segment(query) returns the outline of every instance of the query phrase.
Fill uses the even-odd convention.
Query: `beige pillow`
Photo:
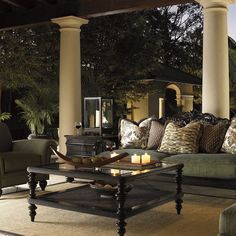
[[[198,122],[190,123],[186,126],[182,127],[178,125],[173,122],[171,122],[167,124],[160,148],[159,147],[158,151],[172,154],[185,153],[197,153],[199,149],[199,139],[201,132],[201,124]]]
[[[223,152],[234,154],[236,154],[236,117],[233,117],[230,125],[226,133],[223,144],[221,150]]]
[[[143,120],[139,123],[126,119],[122,119],[120,122],[120,143],[122,148],[146,148],[149,131],[152,118],[148,118],[144,120]]]

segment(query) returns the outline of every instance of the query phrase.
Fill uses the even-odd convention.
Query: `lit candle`
[[[141,156],[141,164],[145,164],[150,163],[150,158],[151,160],[150,156],[150,154],[149,156],[146,152],[145,154]]]
[[[135,163],[140,164],[141,160],[141,157],[139,155],[135,154],[131,156],[131,163]]]
[[[100,111],[98,110],[96,110],[96,111],[95,115],[96,113],[95,119],[96,117],[95,122],[95,127],[98,128],[100,127],[100,119],[101,121],[100,116]]]
[[[114,152],[110,154],[111,159],[112,158],[120,154],[117,154],[119,153]]]
[[[120,174],[120,170],[116,169],[110,169],[110,173],[115,176]]]

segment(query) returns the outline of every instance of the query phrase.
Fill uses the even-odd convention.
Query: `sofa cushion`
[[[163,158],[168,156],[168,154],[159,152],[152,150],[135,149],[120,149],[116,150],[111,151],[113,152],[107,151],[103,152],[99,154],[99,156],[108,157],[110,157],[111,153],[115,152],[115,153],[119,154],[125,152],[127,152],[129,155],[129,157],[125,159],[130,159],[130,155],[131,156],[135,154],[140,155],[144,155],[146,153],[151,156],[151,160],[156,160],[161,161]]]
[[[223,144],[221,150],[222,151],[228,153],[236,154],[236,118],[235,116],[232,120],[230,125],[226,133]]]
[[[41,161],[41,156],[36,154],[29,153],[9,152],[2,152],[4,153],[0,153],[0,159],[2,171],[4,173],[10,173],[18,171],[26,171],[26,168],[29,166],[35,166],[40,165]]]
[[[222,211],[220,215],[219,224],[219,234],[222,235],[227,235],[231,236],[236,235],[236,204],[233,204]]]
[[[203,128],[199,146],[200,152],[213,153],[218,153],[223,143],[226,131],[227,131],[228,126],[225,122],[221,121],[214,125],[204,122],[202,124]]]
[[[236,155],[224,153],[211,154],[203,153],[200,153],[196,154],[182,154],[170,156],[163,159],[164,162],[182,163],[184,164],[183,173],[184,175],[188,176],[201,177],[216,178],[227,179],[236,178]]]
[[[158,151],[162,152],[166,152],[171,154],[184,153],[197,153],[199,148],[199,139],[201,132],[201,124],[197,122],[191,123],[183,127],[182,127],[178,125],[173,122],[171,122],[167,124],[162,141],[161,140],[161,145]]]
[[[147,146],[148,149],[152,149],[155,150],[160,147],[161,142],[164,132],[164,124],[163,126],[160,122],[152,120],[151,123],[149,134]]]
[[[0,152],[6,152],[11,150],[12,146],[12,137],[10,132],[6,124],[1,122],[0,123]]]
[[[122,148],[145,148],[147,144],[148,135],[152,118],[148,118],[144,120],[143,120],[138,123],[135,122],[127,119],[121,119],[120,122],[120,143]]]

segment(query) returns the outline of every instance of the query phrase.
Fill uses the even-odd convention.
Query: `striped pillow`
[[[184,127],[182,127],[172,122],[171,122],[167,124],[160,148],[157,150],[160,152],[164,152],[172,154],[185,153],[198,153],[199,147],[199,138],[201,134],[201,126],[200,122],[190,123]]]

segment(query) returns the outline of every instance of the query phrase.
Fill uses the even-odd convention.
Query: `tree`
[[[229,45],[229,67],[230,85],[230,105],[231,111],[233,114],[234,116],[236,113],[236,43],[233,39],[229,37],[229,41],[228,39]]]
[[[12,119],[8,122],[14,134],[14,130],[22,124],[18,116],[19,110],[13,102],[16,98],[19,107],[20,107],[24,110],[23,116],[27,122],[31,129],[31,132],[42,133],[45,127],[45,123],[49,124],[53,121],[52,116],[56,110],[49,111],[54,106],[58,107],[58,98],[59,44],[59,32],[56,26],[50,24],[28,28],[23,28],[0,32],[0,114],[2,104],[1,99],[2,95],[2,91],[4,91],[5,96],[9,97],[7,103],[13,105],[5,107],[5,110],[12,113]],[[44,99],[48,99],[46,104]],[[41,94],[46,96],[44,97],[39,95]],[[51,90],[46,92],[44,91],[50,89]],[[29,117],[31,114],[31,122]],[[55,97],[51,99],[53,95]],[[38,109],[44,109],[41,111]]]
[[[58,81],[58,69],[59,47],[59,34],[53,25],[44,25],[32,28],[24,28],[5,31],[0,32],[0,105],[1,103],[1,91],[7,89],[11,91],[11,92],[18,89],[27,88],[31,88],[33,84],[48,80],[49,79]],[[1,112],[1,105],[0,107],[0,114]]]
[[[138,100],[144,96],[146,92],[157,88],[151,84],[147,84],[142,81],[150,77],[150,73],[162,63],[197,75],[201,69],[201,46],[202,22],[201,7],[197,4],[187,4],[178,6],[155,9],[138,12],[102,17],[90,20],[89,24],[84,26],[81,34],[82,46],[82,69],[83,89],[83,95],[88,96],[96,96],[113,97],[119,106],[118,113],[123,113],[122,107],[127,103],[127,99],[133,101]]]
[[[199,6],[199,4],[182,4],[184,5],[173,6],[161,8],[147,13],[151,15],[150,19],[150,23],[152,31],[157,32],[155,36],[155,32],[153,37],[161,37],[161,50],[158,56],[161,63],[174,67],[192,74],[197,74],[198,71],[201,70],[202,64],[202,36],[203,24],[202,7]]]

